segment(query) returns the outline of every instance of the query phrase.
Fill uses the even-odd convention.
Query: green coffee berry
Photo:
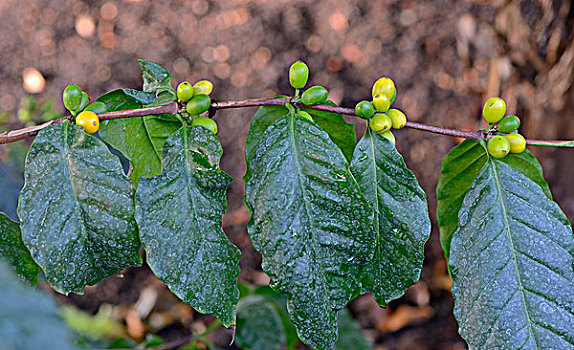
[[[508,141],[510,144],[510,153],[517,154],[522,153],[526,148],[526,142],[525,138],[521,135],[517,133],[510,133],[512,134],[504,135],[504,136]]]
[[[501,132],[507,133],[511,133],[519,129],[521,123],[519,117],[514,115],[510,115],[503,118],[499,121],[498,126],[498,130]]]
[[[489,154],[495,158],[502,158],[506,156],[510,151],[510,142],[506,137],[498,135],[493,137],[488,140],[487,145],[487,149]]]
[[[194,95],[204,94],[205,95],[210,95],[213,89],[213,85],[210,81],[206,80],[203,80],[199,81],[193,85],[194,91]]]
[[[369,119],[373,117],[375,112],[374,107],[372,103],[368,101],[361,101],[356,104],[355,109],[355,113],[360,117],[364,119]]]
[[[313,106],[318,105],[323,103],[327,100],[328,94],[327,89],[321,86],[312,86],[304,92],[301,97],[302,104],[309,106]]]
[[[369,127],[375,132],[379,134],[381,134],[387,131],[389,131],[392,125],[392,121],[391,121],[390,117],[385,114],[379,113],[369,120]]]
[[[308,112],[300,110],[300,111],[297,112],[296,115],[309,120],[313,122],[314,121],[312,117]]]
[[[374,84],[372,88],[372,94],[373,100],[376,95],[386,95],[390,102],[393,98],[396,92],[395,85],[391,78],[385,77],[380,77]]]
[[[503,99],[496,97],[488,99],[483,108],[483,118],[489,123],[496,123],[500,121],[503,117],[506,111],[506,105]]]
[[[185,103],[186,102],[190,100],[194,95],[194,88],[189,82],[185,81],[181,83],[180,83],[177,88],[177,97],[180,101]]]
[[[304,88],[307,83],[308,79],[309,71],[308,67],[305,63],[301,61],[297,61],[291,65],[289,72],[289,80],[292,87],[296,89],[300,89]]]
[[[397,93],[396,94],[396,90],[397,89],[393,90],[393,95],[390,102],[391,104],[392,105],[395,101]]]
[[[391,101],[390,103],[390,99],[387,95],[383,94],[378,94],[373,97],[373,105],[377,111],[381,112],[383,113],[388,111],[390,107]]]
[[[202,94],[194,96],[187,104],[186,109],[186,111],[191,115],[198,115],[205,112],[209,109],[211,103],[211,99],[206,95]]]
[[[218,130],[218,128],[217,123],[213,120],[209,118],[200,116],[193,119],[192,124],[192,126],[200,126],[205,128],[209,130],[215,134],[217,134]]]
[[[389,109],[386,114],[389,116],[392,122],[392,127],[395,129],[399,129],[403,128],[406,124],[406,118],[405,114],[401,111],[397,109]]]
[[[62,96],[64,105],[69,111],[77,111],[81,105],[82,101],[82,92],[79,86],[73,84],[69,84],[65,89]]]

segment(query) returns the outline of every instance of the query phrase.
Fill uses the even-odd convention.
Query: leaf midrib
[[[493,177],[495,181],[495,184],[502,209],[502,216],[504,220],[505,227],[510,245],[512,256],[511,258],[513,262],[516,271],[518,286],[522,301],[522,305],[528,322],[528,328],[533,340],[536,345],[537,349],[542,349],[532,327],[533,322],[526,306],[526,298],[524,294],[525,289],[523,285],[517,260],[517,257],[515,253],[516,249],[514,243],[511,233],[508,219],[507,210],[502,194],[502,187],[500,183],[499,176],[496,167],[496,161],[491,158],[488,160],[492,165]]]
[[[182,130],[184,146],[183,150],[186,164],[186,173],[187,193],[191,203],[193,212],[193,219],[197,225],[201,237],[206,237],[204,227],[199,222],[197,215],[197,204],[195,198],[191,192],[192,185],[191,177],[192,171],[190,166],[188,136],[188,130],[185,126],[180,130]],[[200,244],[198,248],[194,252],[203,250],[205,239],[199,239]],[[194,254],[194,258],[197,256]]]
[[[81,232],[75,240],[76,241],[81,240],[92,243],[87,233],[87,229],[85,224],[85,220],[81,217],[84,210],[78,201],[78,197],[75,183],[72,179],[72,174],[70,170],[71,154],[68,141],[68,137],[70,125],[70,123],[68,122],[63,123],[64,129],[64,149],[65,159],[67,174],[67,178],[70,183],[72,191],[74,203],[76,203],[77,207],[79,211],[77,215],[79,215],[78,221],[80,221]],[[93,263],[94,253],[90,248],[95,245],[91,244],[86,245],[84,244],[86,250]],[[60,282],[60,286],[64,287],[64,285]],[[81,286],[80,290],[84,288]]]
[[[297,177],[300,189],[303,197],[303,201],[305,206],[305,210],[309,221],[313,224],[310,207],[309,209],[308,205],[308,201],[304,199],[305,188],[302,181],[301,176],[302,173],[299,162],[298,151],[295,138],[295,129],[294,131],[295,118],[296,118],[294,113],[289,113],[289,119],[290,135],[293,154],[297,168]],[[309,235],[312,241],[313,245],[312,254],[314,259],[320,267],[321,272],[325,271],[321,263],[321,260],[316,258],[316,253],[318,248],[314,233],[311,231]]]
[[[379,212],[378,187],[377,166],[375,157],[374,144],[373,140],[374,136],[367,124],[367,131],[369,134],[369,143],[370,147],[372,164],[373,168],[373,180],[375,184],[373,194],[374,192],[375,202],[374,200],[375,206],[375,219],[376,221],[374,226],[376,230],[376,243],[379,247],[380,236],[379,223]]]

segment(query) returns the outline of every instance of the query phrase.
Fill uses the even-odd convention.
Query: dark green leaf
[[[264,297],[260,295],[252,295],[240,300],[237,306],[237,326],[236,339],[237,345],[243,349],[264,350],[281,349],[281,347],[286,341],[283,326],[278,312],[273,303],[269,301]]]
[[[288,312],[286,302],[287,304],[287,298],[285,294],[278,293],[268,286],[260,286],[255,289],[254,294],[263,296],[273,303],[278,311],[283,325],[286,341],[286,347],[288,350],[295,349],[300,342],[295,327],[291,321]]]
[[[347,350],[351,349],[356,350],[368,350],[372,348],[371,342],[363,336],[361,327],[351,314],[347,308],[339,311],[338,315],[339,317],[338,321],[339,325],[339,337],[335,345],[335,349],[340,350]]]
[[[138,60],[142,70],[143,88],[143,92],[150,92],[163,91],[167,90],[172,89],[171,84],[171,75],[166,69],[159,65],[153,62],[145,60]]]
[[[356,142],[355,126],[345,121],[343,115],[339,114],[303,108],[306,111],[311,114],[316,124],[320,126],[322,130],[326,132],[334,143],[341,149],[348,162],[350,162]],[[246,143],[246,159],[251,159],[253,151],[258,144],[263,134],[271,124],[288,113],[287,107],[282,106],[261,106],[252,119],[248,137]],[[328,101],[327,105],[335,105]]]
[[[253,294],[254,287],[248,284],[239,281],[237,285],[240,293],[239,296],[240,299],[244,298],[251,294]]]
[[[20,226],[18,223],[13,221],[4,214],[0,212],[0,260],[4,261],[11,265],[21,279],[31,285],[35,286],[38,282],[38,277],[41,270],[32,258],[28,250],[22,241]]]
[[[288,114],[287,108],[283,106],[260,106],[252,118],[248,135],[245,146],[245,151],[247,163],[247,172],[245,176],[246,182],[250,175],[249,164],[254,154],[255,150],[267,128],[280,118]]]
[[[168,104],[176,100],[176,94],[175,90],[171,89],[167,90],[160,91],[156,93],[157,98],[155,104],[159,105],[163,105]]]
[[[161,105],[169,103],[175,100],[176,96],[176,92],[171,86],[171,74],[163,67],[153,62],[144,60],[138,60],[142,70],[143,87],[143,91],[153,93],[155,99],[152,104],[157,105]]]
[[[262,267],[271,279],[271,287],[289,296],[288,310],[302,340],[320,349],[333,347],[337,337],[337,319],[336,310],[343,308],[360,290],[359,267],[372,257],[374,247],[373,216],[372,211],[351,174],[342,152],[317,125],[292,113],[279,119],[265,131],[250,160],[252,175],[246,182],[246,202],[252,216],[248,230],[254,246],[263,256]]]
[[[376,237],[376,247],[373,259],[361,269],[363,293],[372,292],[376,301],[382,306],[404,294],[407,288],[418,281],[424,257],[424,245],[430,234],[431,227],[425,194],[414,175],[406,166],[402,157],[389,140],[375,133],[368,128],[355,150],[351,170],[366,198],[371,204],[375,212],[374,224]]]
[[[141,239],[147,254],[147,262],[158,278],[164,281],[175,294],[202,313],[214,313],[226,326],[235,323],[235,308],[239,295],[237,280],[239,273],[239,249],[231,244],[222,229],[222,218],[226,208],[226,190],[232,178],[219,169],[219,161],[223,151],[218,140],[210,131],[200,127],[183,127],[168,139],[163,150],[163,172],[158,176],[151,178],[141,178],[136,197],[136,218],[140,228]]]
[[[130,160],[133,166],[130,176],[136,185],[141,176],[151,177],[157,175],[161,172],[161,150],[167,138],[182,126],[177,116],[165,114],[152,116],[116,119],[104,121],[101,124],[99,133],[103,140],[119,151]],[[125,89],[120,89],[109,92],[97,99],[106,104],[108,111],[113,111],[140,108],[155,102],[155,94]]]
[[[440,231],[441,243],[446,257],[449,258],[450,242],[452,235],[458,226],[458,213],[465,195],[487,160],[487,154],[485,149],[477,141],[465,140],[463,142],[452,149],[444,159],[442,165],[442,169],[437,186],[437,218]]]
[[[114,111],[131,109],[140,108],[144,106],[153,105],[156,100],[155,94],[131,89],[116,89],[105,94],[99,97],[96,101],[103,102],[106,106],[107,111]]]
[[[464,196],[487,160],[487,151],[478,141],[466,140],[459,145],[453,148],[444,159],[437,187],[437,217],[440,230],[441,241],[446,257],[449,258],[450,241],[454,232],[458,226],[458,213],[461,207]],[[520,154],[512,154],[500,159],[528,177],[542,188],[548,198],[552,198],[546,182],[543,177],[541,166],[533,155],[527,150]]]
[[[134,215],[133,187],[131,181],[124,175],[118,158],[110,154],[103,142],[83,132],[84,128],[65,122],[45,128],[38,134],[27,156],[25,174],[25,185],[20,194],[19,214],[24,241],[34,259],[44,271],[48,282],[58,291],[64,293],[74,292],[82,294],[85,284],[93,284],[128,267],[141,264],[140,247]]]
[[[450,260],[450,267],[454,283],[455,315],[459,323],[460,332],[471,348],[482,349],[574,349],[574,239],[570,224],[558,205],[548,198],[539,185],[505,163],[491,158],[482,169],[464,199],[459,215],[459,228],[453,233]]]
[[[540,164],[536,158],[527,150],[519,154],[511,154],[499,160],[509,165],[513,168],[529,178],[540,186],[548,198],[552,200],[552,195],[549,187],[543,176],[542,168]]]
[[[71,350],[72,336],[56,313],[55,305],[46,295],[38,290],[26,288],[21,285],[8,266],[0,264],[0,339],[2,349],[25,350],[35,349],[50,350]]]
[[[341,149],[348,162],[351,162],[353,151],[357,143],[356,138],[355,128],[354,124],[348,123],[341,114],[302,108],[312,116],[316,124],[320,126],[329,136],[334,143]]]

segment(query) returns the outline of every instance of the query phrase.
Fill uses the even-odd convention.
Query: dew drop
[[[461,214],[459,218],[460,225],[463,226],[467,224],[468,222],[468,211],[467,213],[466,211]]]

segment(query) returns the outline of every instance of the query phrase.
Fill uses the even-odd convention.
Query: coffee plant
[[[391,130],[406,127],[466,138],[445,157],[437,188],[437,214],[442,244],[454,284],[452,290],[460,333],[472,349],[574,349],[574,239],[571,225],[552,197],[538,161],[524,146],[529,145],[573,147],[574,142],[527,140],[518,133],[520,118],[506,115],[506,104],[501,98],[489,98],[482,111],[489,129],[474,131],[451,130],[407,121],[405,114],[392,106],[398,92],[392,80],[383,76],[372,86],[372,100],[359,102],[354,109],[338,107],[328,99],[328,90],[321,86],[307,87],[309,70],[303,62],[293,63],[288,79],[295,90],[294,96],[238,101],[212,101],[213,86],[209,81],[183,82],[174,90],[170,73],[154,62],[140,61],[143,74],[143,90],[119,89],[107,93],[93,101],[75,84],[64,89],[63,102],[71,115],[39,125],[0,134],[0,144],[36,135],[25,162],[25,185],[20,194],[18,210],[19,224],[0,214],[1,255],[27,284],[36,285],[41,268],[47,281],[58,293],[82,293],[84,288],[129,267],[142,265],[141,246],[152,271],[182,300],[200,312],[214,314],[226,328],[237,324],[237,344],[246,348],[279,349],[283,343],[292,348],[297,338],[319,350],[337,348],[338,322],[351,317],[348,313],[337,313],[361,293],[371,293],[380,307],[403,295],[407,288],[418,281],[423,263],[423,247],[431,231],[426,195],[394,146],[395,138]],[[240,250],[226,239],[221,219],[226,209],[226,189],[233,179],[218,167],[223,150],[216,136],[219,127],[212,118],[218,109],[259,106],[252,119],[244,151],[247,163],[245,203],[251,216],[247,230],[256,250],[262,254],[262,268],[270,278],[270,287],[250,288],[238,284]],[[355,129],[342,115],[360,116],[369,127],[357,143]],[[131,162],[128,175],[109,147],[118,151]],[[369,347],[357,339],[356,348]],[[359,330],[355,324],[342,329]]]

